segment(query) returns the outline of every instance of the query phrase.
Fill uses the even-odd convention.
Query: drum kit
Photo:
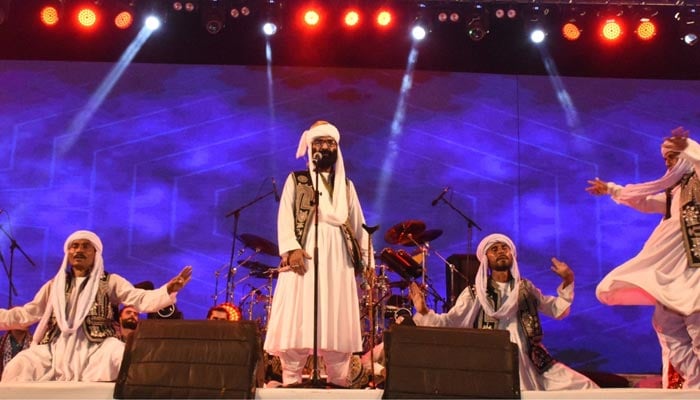
[[[383,334],[390,324],[396,321],[398,315],[412,315],[412,308],[410,300],[407,295],[407,290],[411,283],[420,280],[420,287],[429,294],[443,300],[430,286],[426,265],[430,249],[429,243],[442,235],[443,231],[439,229],[428,229],[423,221],[410,219],[400,222],[387,230],[384,236],[384,241],[390,245],[407,247],[412,249],[386,247],[378,254],[379,262],[375,267],[374,276],[364,282],[360,286],[361,291],[360,304],[364,330],[363,335],[364,352],[369,351],[372,343],[377,344],[382,341]],[[389,273],[397,274],[399,279],[391,279]],[[397,289],[399,293],[395,293],[393,289]]]
[[[384,332],[400,312],[411,314],[412,307],[407,292],[411,282],[420,281],[427,292],[439,298],[438,294],[430,291],[429,279],[426,268],[427,257],[430,252],[429,243],[442,235],[443,231],[439,229],[426,229],[426,224],[419,220],[406,220],[389,228],[384,235],[384,241],[390,245],[405,247],[401,248],[386,247],[374,256],[378,261],[373,271],[368,272],[373,276],[361,275],[359,285],[360,312],[363,328],[363,342],[366,348],[372,341],[368,340],[372,334],[374,343],[380,343]],[[279,268],[259,260],[259,255],[279,257],[277,244],[254,234],[245,233],[236,237],[244,247],[238,252],[239,257],[247,253],[247,257],[239,258],[229,273],[237,277],[239,266],[246,274],[232,282],[234,286],[238,286],[251,279],[262,280],[262,284],[253,284],[246,282],[247,289],[237,303],[232,297],[225,300],[236,307],[244,319],[257,321],[264,334],[269,320],[273,296],[273,282],[278,276]],[[215,272],[216,280],[214,301],[216,305],[221,292],[234,293],[229,287],[219,291],[219,278],[229,265],[225,265]]]
[[[232,282],[230,287],[219,290],[219,279],[223,271],[229,268],[228,263],[215,271],[216,285],[215,283],[214,304],[218,304],[218,298],[225,290],[227,297],[226,302],[233,305],[238,313],[248,320],[256,320],[263,333],[265,332],[272,305],[273,280],[277,278],[279,271],[276,267],[257,260],[259,254],[277,257],[279,253],[277,245],[266,239],[253,234],[246,233],[237,236],[238,241],[242,243],[243,247],[239,252],[239,256],[245,254],[249,249],[248,256],[237,260],[236,265],[232,266],[228,274],[235,277],[238,273],[238,267],[242,267],[247,273],[242,277]],[[264,283],[258,285],[247,283],[249,290],[242,295],[237,303],[233,299],[235,287],[250,279],[262,279]]]

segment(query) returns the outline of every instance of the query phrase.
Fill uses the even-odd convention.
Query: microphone
[[[274,195],[276,202],[280,202],[280,196],[277,188],[276,181],[274,177],[272,177],[272,184]]]
[[[435,206],[445,195],[450,189],[450,187],[448,186],[444,188],[437,198],[434,199],[431,203],[432,206]]]
[[[316,152],[312,154],[312,158],[314,163],[316,163],[322,159],[323,158],[323,154],[320,152]]]

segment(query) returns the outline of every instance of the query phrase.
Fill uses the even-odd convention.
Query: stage
[[[35,382],[33,383],[11,384],[0,383],[0,399],[113,399],[114,383],[50,382]],[[526,391],[522,393],[522,399],[661,399],[700,399],[700,390],[684,390],[649,388],[607,388],[583,391]],[[383,390],[357,389],[296,389],[274,388],[257,388],[255,395],[256,399],[373,399],[380,399],[383,395]]]

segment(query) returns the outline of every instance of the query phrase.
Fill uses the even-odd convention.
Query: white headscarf
[[[642,183],[632,184],[625,185],[615,196],[616,201],[627,201],[645,197],[649,195],[655,194],[673,186],[686,174],[692,171],[692,164],[683,158],[679,158],[677,163],[660,178],[656,180]],[[674,151],[669,149],[662,143],[661,148],[662,156],[666,157],[667,154]]]
[[[103,247],[101,240],[95,233],[84,230],[73,232],[66,240],[64,246],[64,257],[60,268],[52,282],[47,306],[34,335],[34,345],[42,340],[45,333],[46,327],[52,313],[55,314],[56,321],[63,335],[73,333],[81,326],[95,299],[101,277],[104,271],[104,264],[102,255]],[[66,314],[66,279],[68,259],[68,250],[71,244],[77,239],[88,239],[96,249],[94,264],[84,288],[79,296],[75,315],[69,319]]]
[[[486,314],[493,318],[500,319],[504,317],[510,316],[516,311],[519,292],[520,275],[517,260],[517,254],[515,246],[511,239],[503,234],[496,233],[487,236],[480,242],[477,248],[477,257],[480,262],[475,281],[475,286],[477,297]],[[498,310],[494,310],[486,294],[488,282],[488,258],[485,253],[492,245],[499,242],[504,243],[510,247],[513,258],[513,264],[510,271],[512,277],[514,281],[514,286],[507,298],[506,302],[501,305]]]
[[[321,194],[319,203],[319,212],[323,220],[338,226],[343,224],[347,221],[348,215],[346,180],[343,157],[339,146],[340,136],[338,129],[333,125],[329,123],[322,123],[303,132],[299,142],[296,154],[296,158],[300,158],[306,155],[309,162],[309,171],[314,177],[314,165],[312,161],[312,143],[314,139],[321,137],[331,137],[338,143],[337,152],[337,160],[334,168],[335,182],[333,190],[332,203],[330,194],[326,193],[325,185],[319,185],[319,190]],[[312,185],[316,186],[315,179],[312,179]]]

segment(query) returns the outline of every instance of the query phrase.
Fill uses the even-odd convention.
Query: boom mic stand
[[[481,231],[482,230],[476,223],[457,208],[448,200],[443,196],[440,200],[447,204],[451,208],[461,216],[467,221],[467,258],[471,257],[472,251],[472,245],[473,229],[474,227]],[[449,263],[445,263],[450,266],[451,274],[450,273],[451,297],[451,302],[450,306],[454,305],[455,292],[454,277],[455,269],[453,265]],[[468,283],[468,279],[461,274],[464,277],[466,282]]]
[[[8,277],[9,285],[10,289],[8,297],[8,309],[12,307],[12,296],[18,296],[12,278],[13,273],[14,251],[16,249],[18,249],[29,263],[33,266],[37,266],[29,256],[28,256],[11,235],[0,225],[0,230],[9,238],[10,242],[10,253],[9,272],[3,257],[0,254],[0,259],[2,259],[2,262]]]
[[[372,248],[372,234],[379,229],[379,225],[369,226],[363,223],[362,226],[364,230],[368,233],[368,243],[367,250],[368,254],[367,258],[366,271],[369,278],[369,294],[368,299],[369,307],[368,311],[369,315],[370,327],[369,346],[370,350],[371,376],[369,382],[371,388],[376,389],[375,379],[374,354],[376,327],[374,315],[375,306],[374,301],[375,274],[372,264],[373,251]]]
[[[234,217],[234,223],[232,243],[227,280],[226,296],[226,300],[232,304],[234,304],[234,295],[235,283],[233,280],[237,271],[237,270],[233,265],[234,260],[238,226],[239,222],[240,212],[246,208],[256,203],[266,197],[275,193],[274,189],[264,194],[259,196],[238,208],[226,214],[225,219],[233,215]]]

